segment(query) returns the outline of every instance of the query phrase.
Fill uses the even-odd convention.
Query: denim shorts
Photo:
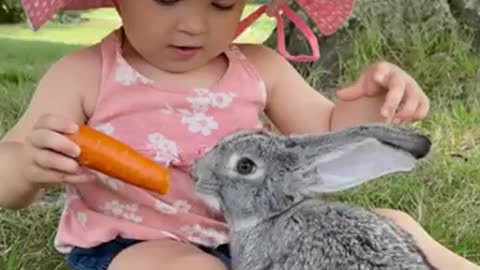
[[[74,248],[67,256],[67,265],[73,270],[107,270],[114,257],[123,250],[142,241],[120,238],[118,238],[111,241],[92,248]],[[229,269],[230,267],[231,259],[228,245],[222,245],[215,249],[206,247],[198,247],[203,250],[203,251],[216,257],[224,263]]]

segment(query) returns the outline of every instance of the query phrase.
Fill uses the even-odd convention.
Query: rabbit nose
[[[192,165],[190,172],[190,175],[195,184],[196,183],[200,180],[200,174],[202,170],[201,167],[202,167],[201,162],[201,160],[200,160],[196,162]]]
[[[199,178],[197,172],[196,174],[197,170],[195,168],[195,164],[190,171],[190,176],[194,183],[198,182],[199,179],[197,178]]]

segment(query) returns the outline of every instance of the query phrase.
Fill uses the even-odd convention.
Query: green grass
[[[6,270],[14,270],[15,266],[16,268],[17,252],[17,247],[15,243],[11,248],[8,254],[8,258],[6,268]]]
[[[379,25],[372,24],[367,31],[356,33],[350,58],[343,60],[343,82],[351,81],[366,64],[376,59],[385,58],[400,65],[413,74],[432,98],[432,109],[428,119],[413,126],[430,135],[433,142],[432,152],[413,173],[391,176],[375,181],[357,190],[338,195],[343,199],[372,207],[387,207],[405,210],[417,219],[432,236],[445,246],[475,262],[480,264],[480,144],[480,59],[467,47],[471,37],[456,32],[426,33],[419,29],[413,29],[409,36],[398,36],[399,40],[387,40],[381,35]],[[52,62],[80,45],[93,42],[109,31],[117,18],[110,10],[101,10],[90,14],[92,22],[109,21],[95,30],[92,24],[65,26],[49,24],[41,35],[33,34],[21,26],[0,26],[0,136],[13,125],[25,108],[36,82]],[[23,269],[34,270],[66,269],[64,258],[53,249],[53,238],[60,213],[60,209],[35,208],[14,212],[0,209],[0,269],[15,270]],[[246,38],[255,41],[261,40],[271,29],[270,21],[266,20],[256,25]],[[68,28],[76,29],[75,33],[83,31],[82,36],[77,36]],[[251,35],[258,32],[258,37]]]

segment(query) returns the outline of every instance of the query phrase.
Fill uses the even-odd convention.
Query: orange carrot
[[[139,153],[129,146],[115,139],[108,135],[98,131],[85,125],[81,125],[78,131],[74,134],[66,135],[73,141],[78,144],[81,149],[81,153],[77,160],[79,164],[136,186],[157,192],[161,194],[167,193],[169,186],[169,171],[164,167]]]

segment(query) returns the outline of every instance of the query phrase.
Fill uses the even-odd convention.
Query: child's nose
[[[207,17],[202,15],[203,14],[193,14],[191,12],[189,16],[184,16],[179,20],[178,29],[180,31],[190,35],[199,35],[204,33],[207,29]]]

